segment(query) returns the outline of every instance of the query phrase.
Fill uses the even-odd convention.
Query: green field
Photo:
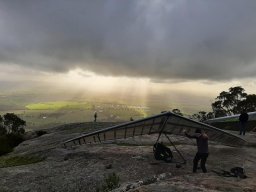
[[[88,102],[83,102],[65,101],[55,101],[57,102],[52,102],[38,103],[34,103],[26,105],[26,109],[33,110],[59,110],[76,109],[93,109],[94,107],[94,105]]]
[[[176,108],[180,108],[184,114],[187,108],[189,110],[194,107],[187,104],[178,103],[174,101],[168,102],[167,100],[156,97],[149,99],[145,104],[145,106],[141,105],[141,102],[135,98],[130,98],[130,101],[104,96],[94,98],[86,96],[86,98],[81,98],[79,94],[71,99],[69,94],[64,93],[60,94],[46,94],[39,90],[35,91],[21,92],[15,92],[6,94],[0,93],[0,115],[7,113],[15,113],[27,122],[26,131],[35,130],[54,127],[63,124],[82,122],[92,122],[94,119],[94,112],[97,111],[98,117],[97,121],[102,122],[122,122],[129,121],[131,117],[136,120],[158,114],[162,111],[167,111]]]
[[[82,122],[92,122],[94,119],[94,113],[96,110],[98,115],[97,122],[122,122],[129,121],[131,117],[136,120],[155,114],[148,108],[140,106],[115,103],[96,102],[88,101],[57,101],[53,102],[46,102],[30,103],[25,105],[20,109],[14,110],[0,111],[1,116],[6,113],[15,113],[27,122],[26,131],[48,128],[64,124]]]
[[[64,124],[74,123],[81,122],[90,122],[94,121],[94,113],[96,110],[98,115],[97,122],[123,122],[130,121],[131,116],[135,120],[141,119],[147,117],[158,114],[162,111],[167,111],[168,107],[165,108],[160,106],[142,106],[134,104],[128,104],[122,103],[118,101],[114,102],[94,101],[84,101],[60,100],[48,102],[34,102],[28,103],[28,100],[24,101],[20,98],[16,98],[15,103],[18,108],[11,108],[7,110],[1,110],[0,115],[7,113],[15,113],[27,122],[26,131],[35,130],[49,128]],[[2,98],[8,105],[12,105],[14,103],[7,102],[8,98],[4,97],[6,98]]]

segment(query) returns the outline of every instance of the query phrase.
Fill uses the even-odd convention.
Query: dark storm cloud
[[[0,0],[0,63],[14,63],[41,70],[63,72],[78,67],[106,75],[142,76],[157,79],[201,79],[216,80],[249,77],[255,76],[256,70],[256,0],[169,0],[164,1],[132,0],[127,1],[113,0],[95,0],[91,1],[77,0],[72,1],[68,0]]]

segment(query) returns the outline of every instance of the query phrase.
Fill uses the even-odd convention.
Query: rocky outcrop
[[[118,144],[99,144],[78,146],[68,149],[63,148],[62,142],[66,140],[77,136],[84,132],[94,129],[90,123],[84,123],[82,124],[74,124],[57,127],[47,130],[47,134],[27,140],[22,143],[11,153],[6,156],[0,158],[0,159],[18,156],[33,156],[42,157],[42,161],[36,163],[17,166],[0,168],[0,191],[20,192],[29,191],[34,192],[38,191],[42,192],[61,191],[79,191],[94,192],[103,183],[106,176],[110,173],[116,173],[120,179],[120,187],[114,190],[115,192],[122,191],[136,192],[203,191],[256,191],[256,185],[255,181],[256,175],[256,149],[253,145],[237,148],[210,143],[210,155],[207,162],[208,173],[204,174],[199,169],[197,174],[191,173],[192,163],[196,148],[195,143],[191,140],[184,138],[172,137],[173,140],[184,156],[187,160],[187,164],[177,168],[176,163],[180,161],[179,157],[173,148],[174,163],[167,163],[160,161],[156,161],[153,156],[152,146],[156,138],[153,136],[146,136],[135,139],[130,139],[119,141]],[[243,180],[238,178],[217,176],[212,170],[228,170],[236,166],[244,166],[248,178]],[[246,134],[244,138],[250,140],[250,144],[256,141],[256,133]],[[105,126],[102,122],[101,126]]]

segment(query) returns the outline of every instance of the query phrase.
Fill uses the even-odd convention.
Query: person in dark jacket
[[[193,172],[195,173],[197,170],[198,163],[201,159],[201,163],[200,163],[202,171],[205,173],[207,172],[206,166],[205,165],[209,154],[208,149],[208,137],[206,133],[202,133],[202,131],[201,129],[197,129],[193,135],[189,135],[186,131],[185,134],[188,138],[192,138],[196,139],[197,143],[197,148],[198,150],[194,158],[193,163]]]
[[[246,127],[249,117],[249,116],[246,112],[242,112],[240,116],[239,117],[239,125],[240,131],[239,135],[245,135]]]
[[[95,110],[94,117],[94,122],[98,121],[97,120],[97,112]]]

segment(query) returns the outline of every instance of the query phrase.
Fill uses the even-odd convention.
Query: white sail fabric
[[[228,116],[215,118],[206,120],[206,123],[213,123],[220,122],[235,121],[239,121],[239,116],[242,114],[236,114],[234,115]],[[248,121],[256,120],[256,112],[248,112],[249,119]]]
[[[75,138],[68,140],[64,142],[64,146],[67,147],[74,145],[77,145],[93,143],[99,143],[113,140],[129,138],[130,137],[145,135],[149,134],[157,134],[161,133],[164,134],[168,134],[179,135],[184,136],[184,131],[190,134],[194,133],[198,128],[207,133],[210,141],[214,141],[233,146],[240,146],[245,144],[246,142],[245,140],[237,136],[212,126],[189,119],[175,114],[170,112],[166,112],[154,116],[131,122],[125,123],[85,134]]]

